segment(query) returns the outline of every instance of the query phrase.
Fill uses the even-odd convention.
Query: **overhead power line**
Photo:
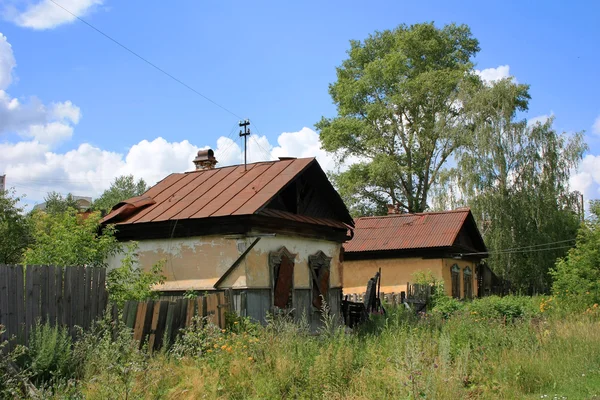
[[[83,19],[60,4],[53,0],[48,0],[60,8],[91,28],[111,41],[162,73],[191,91],[218,107],[239,119],[243,119],[242,117],[203,94],[189,85],[150,61],[131,49],[112,37],[90,23]]]
[[[520,253],[540,251],[544,251],[555,250],[572,247],[572,245],[568,245],[556,247],[545,247],[548,246],[572,242],[576,242],[576,239],[566,239],[568,240],[557,241],[534,245],[519,247],[505,249],[494,251],[487,252],[483,252],[461,253],[460,256],[479,255],[509,254]]]

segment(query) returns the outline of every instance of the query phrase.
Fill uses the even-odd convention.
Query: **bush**
[[[465,304],[459,300],[449,296],[441,294],[443,295],[436,296],[433,302],[432,314],[440,314],[443,318],[449,318],[452,314],[465,308]]]
[[[511,296],[502,297],[496,296],[491,296],[473,300],[472,302],[468,304],[467,310],[481,318],[495,318],[511,320],[525,316],[532,316],[541,312],[536,308],[534,300],[530,297],[524,296]]]
[[[65,381],[72,378],[77,368],[72,348],[73,344],[71,337],[67,329],[62,327],[52,327],[47,324],[37,324],[31,333],[28,346],[23,349],[23,353],[17,360],[20,367],[27,371],[29,377],[35,385],[48,383],[54,381]]]

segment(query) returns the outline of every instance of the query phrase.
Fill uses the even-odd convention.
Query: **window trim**
[[[473,297],[473,276],[472,269],[468,266],[466,266],[463,270],[463,292],[464,298],[468,299],[472,299]],[[468,286],[469,289],[467,293],[467,282],[469,283]]]
[[[451,266],[451,296],[454,298],[460,298],[460,291],[461,287],[460,286],[460,274],[461,270],[459,266],[456,263]],[[456,283],[454,277],[456,273],[457,276]]]
[[[292,262],[291,289],[292,296],[290,308],[281,308],[277,307],[277,309],[282,310],[286,310],[290,311],[294,308],[295,302],[294,273],[297,254],[291,253],[285,246],[281,246],[277,251],[273,251],[269,253],[269,263],[270,285],[271,297],[270,301],[272,310],[275,310],[276,306],[275,305],[275,268],[280,266],[282,259],[284,256]]]
[[[308,260],[309,275],[310,279],[311,297],[311,307],[315,310],[321,311],[314,305],[315,285],[315,280],[318,288],[319,278],[320,274],[315,274],[315,267],[317,267],[319,271],[328,270],[329,274],[328,273],[327,289],[326,293],[322,294],[326,303],[330,302],[329,301],[329,291],[331,284],[331,278],[330,274],[331,270],[331,263],[332,257],[328,257],[323,251],[319,250],[318,252],[313,255],[309,255]]]

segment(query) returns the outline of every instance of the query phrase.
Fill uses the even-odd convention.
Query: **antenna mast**
[[[250,122],[247,118],[246,120],[242,121],[239,122],[239,127],[243,127],[243,131],[240,130],[239,136],[244,138],[244,162],[245,172],[247,169],[247,136],[250,135],[250,131],[248,128],[249,124],[250,126]]]

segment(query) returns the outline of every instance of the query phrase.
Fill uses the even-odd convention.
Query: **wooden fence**
[[[174,341],[180,330],[191,325],[196,315],[203,318],[207,322],[225,329],[225,313],[230,309],[231,299],[230,293],[216,292],[192,299],[180,298],[175,300],[139,301],[128,301],[125,305],[119,321],[133,330],[134,339],[140,341],[140,345],[147,343],[149,349],[155,350]],[[113,318],[119,318],[118,311],[113,307]]]
[[[404,303],[404,302],[413,303],[425,304],[433,292],[433,287],[429,285],[415,284],[407,283],[407,292],[403,291],[399,293],[394,292],[388,293],[381,292],[380,297],[383,303],[388,305],[395,306]],[[350,302],[364,302],[367,293],[353,293],[345,295]]]
[[[48,323],[53,326],[58,325],[66,326],[73,334],[75,325],[87,329],[92,322],[103,314],[107,303],[107,294],[105,286],[105,269],[98,267],[75,267],[4,265],[0,263],[0,323],[6,331],[0,336],[0,341],[16,338],[10,341],[11,348],[15,343],[26,344],[33,328],[37,322]]]

